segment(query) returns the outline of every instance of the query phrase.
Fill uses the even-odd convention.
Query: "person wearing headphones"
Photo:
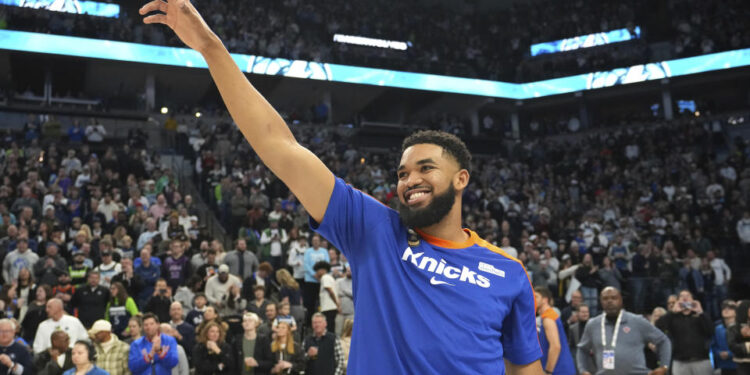
[[[72,350],[72,360],[75,367],[64,372],[63,375],[109,375],[106,371],[100,368],[95,365],[96,357],[96,351],[92,344],[87,341],[77,340]]]

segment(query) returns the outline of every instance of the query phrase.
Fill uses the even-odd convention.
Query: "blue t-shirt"
[[[557,327],[559,340],[561,348],[556,365],[553,372],[553,375],[576,375],[576,370],[573,358],[568,343],[567,337],[559,315],[553,309],[549,309],[540,315],[542,319],[550,319],[554,321]],[[543,324],[539,332],[540,343],[543,351],[543,355],[541,360],[543,368],[546,367],[549,351],[550,344],[543,326]]]
[[[345,254],[352,267],[355,317],[348,371],[357,374],[505,374],[503,358],[515,364],[528,364],[540,358],[541,354],[536,328],[534,296],[530,282],[521,263],[466,229],[471,238],[460,244],[423,235],[419,245],[410,247],[407,241],[407,230],[400,221],[398,213],[337,179],[323,220],[319,225],[311,220],[311,226]]]

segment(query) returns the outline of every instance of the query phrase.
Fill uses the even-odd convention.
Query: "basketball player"
[[[310,214],[312,228],[344,252],[352,267],[356,318],[348,371],[358,374],[543,374],[539,360],[541,351],[536,333],[534,295],[522,264],[461,226],[461,195],[469,182],[471,157],[463,142],[454,136],[440,132],[419,132],[404,140],[401,162],[397,167],[399,210],[394,211],[336,178],[318,158],[299,144],[280,116],[251,85],[232,59],[220,40],[210,29],[190,2],[185,0],[153,0],[140,10],[145,23],[165,23],[190,47],[202,54],[230,113],[247,140],[263,161],[293,192]]]

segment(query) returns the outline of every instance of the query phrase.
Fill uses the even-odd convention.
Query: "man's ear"
[[[461,169],[461,170],[457,172],[455,176],[454,175],[453,183],[455,190],[461,191],[465,189],[468,185],[470,177],[469,172],[465,169]]]

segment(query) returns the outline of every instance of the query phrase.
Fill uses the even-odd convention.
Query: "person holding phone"
[[[170,320],[170,316],[169,312],[172,301],[172,293],[170,288],[169,288],[165,279],[161,278],[157,280],[155,285],[153,295],[148,301],[143,311],[154,313],[158,317],[160,321],[168,322]]]
[[[683,289],[679,294],[677,302],[672,307],[670,311],[656,322],[656,326],[663,331],[671,338],[673,343],[681,343],[673,346],[673,374],[703,374],[710,375],[713,371],[709,356],[709,343],[714,333],[714,327],[709,317],[705,314],[699,301],[693,299],[692,292]]]

